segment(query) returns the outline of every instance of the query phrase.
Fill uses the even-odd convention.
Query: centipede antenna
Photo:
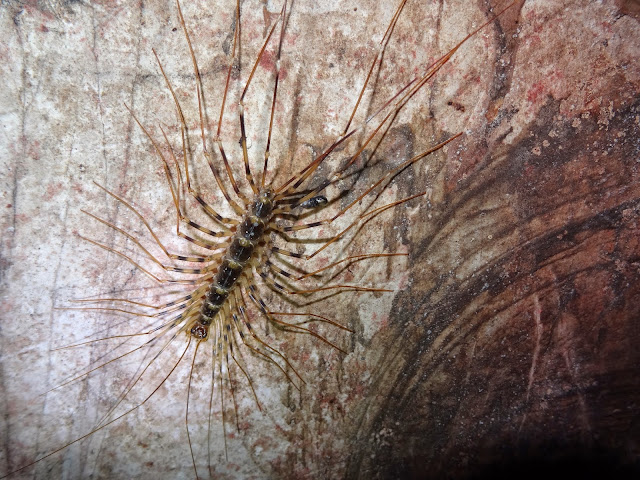
[[[67,448],[89,437],[97,432],[114,423],[144,405],[163,385],[181,361],[187,351],[189,344],[188,344],[184,351],[167,376],[162,381],[142,402],[106,423],[100,425],[86,434],[78,438],[31,462],[19,468],[8,473],[5,477],[22,471],[40,462],[45,459],[50,457]]]
[[[99,365],[79,375],[74,377],[69,380],[54,387],[40,394],[41,397],[56,390],[60,389],[77,381],[104,367],[125,357],[143,348],[146,345],[143,344],[130,351],[120,355],[105,363]]]
[[[343,284],[345,285],[338,284],[324,287],[320,287],[312,289],[293,291],[286,292],[291,295],[303,294],[307,294],[325,291],[337,290],[340,292],[345,292],[349,291],[358,292],[393,292],[393,290],[380,288],[364,287],[353,285]]]
[[[116,410],[119,406],[128,396],[133,389],[139,382],[150,367],[178,336],[176,331],[147,364],[135,380],[131,379],[116,401],[98,423],[98,425],[102,425]],[[191,337],[188,341],[187,348],[183,354],[186,352],[191,341]],[[151,340],[155,342],[155,339]],[[170,375],[173,370],[171,370]],[[164,379],[168,378],[168,376]]]
[[[222,362],[219,357],[220,357],[221,353],[220,349],[216,347],[216,354],[218,358],[218,364],[220,377],[219,381],[219,385],[221,404],[222,426],[224,443],[225,459],[228,462],[228,453],[227,443],[226,424],[225,416],[224,397],[223,378],[222,367]],[[216,339],[213,340],[216,341]]]
[[[189,448],[194,470],[195,477],[198,478],[197,468],[190,435],[189,428],[189,423],[188,419],[191,387],[196,356],[201,342],[197,341],[192,361],[190,367],[188,380],[186,401],[185,416],[185,426]]]
[[[222,102],[220,112],[216,136],[214,140],[218,147],[221,156],[229,179],[235,192],[242,200],[246,206],[250,200],[242,193],[235,179],[225,152],[221,138],[221,130],[223,122],[224,111],[228,92],[231,74],[234,64],[240,36],[241,23],[240,20],[240,7],[239,0],[236,2],[235,15],[235,26],[233,40],[233,46],[228,68]],[[242,214],[243,210],[241,208],[240,211],[236,210],[236,213]]]
[[[210,391],[209,401],[207,429],[207,452],[208,466],[210,477],[214,479],[214,477],[211,465],[212,465],[211,458],[211,439],[212,431],[213,409],[214,400],[215,384],[216,361],[216,357],[215,352],[212,352],[211,378]]]

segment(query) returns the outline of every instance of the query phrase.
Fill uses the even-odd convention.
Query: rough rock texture
[[[264,412],[258,412],[247,384],[238,382],[238,427],[226,390],[227,460],[219,420],[214,421],[210,462],[207,457],[207,365],[197,365],[189,421],[199,475],[206,478],[208,463],[215,478],[458,478],[513,469],[528,473],[569,464],[591,472],[604,463],[620,469],[638,467],[640,428],[640,225],[639,9],[634,1],[568,2],[522,1],[464,45],[425,89],[403,110],[372,157],[381,161],[355,178],[354,191],[378,179],[384,170],[462,131],[456,141],[395,179],[382,203],[426,191],[428,195],[379,216],[344,251],[409,252],[408,258],[353,265],[346,274],[347,281],[393,289],[394,293],[334,296],[313,306],[356,331],[353,335],[326,328],[321,330],[347,351],[346,356],[312,339],[270,330],[264,333],[286,352],[307,383],[298,393],[276,368],[246,356]],[[183,247],[173,233],[174,215],[160,160],[122,103],[126,103],[160,140],[160,124],[176,139],[176,113],[151,51],[155,49],[173,83],[193,133],[198,124],[190,59],[173,2],[9,2],[0,6],[2,77],[2,224],[1,267],[0,473],[15,469],[87,433],[108,410],[145,357],[108,366],[56,392],[37,396],[89,365],[99,365],[114,343],[53,352],[55,347],[132,331],[122,315],[54,309],[76,298],[130,294],[135,298],[154,298],[148,282],[125,261],[78,238],[76,232],[133,253],[119,234],[81,213],[84,208],[141,237],[147,233],[139,221],[91,182],[95,180],[135,203],[171,248]],[[393,11],[384,1],[324,2],[295,1],[286,27],[272,155],[282,177],[306,164],[340,135]],[[183,418],[191,353],[147,404],[112,425],[26,471],[24,478],[194,478]],[[362,103],[370,115],[418,73],[491,16],[489,2],[454,1],[434,4],[409,0],[385,53],[384,63]],[[215,125],[232,37],[233,4],[184,2],[183,6],[204,79],[211,125]],[[268,119],[274,50],[266,52],[247,99],[250,153],[260,160]],[[243,82],[280,7],[276,2],[243,2],[243,47],[239,82]],[[167,375],[185,345],[180,342],[150,371],[135,405]],[[231,105],[222,138],[238,160],[236,109]],[[359,137],[319,172],[318,179],[330,172],[364,137]],[[206,168],[194,173],[207,186]],[[220,419],[220,402],[214,401],[214,417]]]

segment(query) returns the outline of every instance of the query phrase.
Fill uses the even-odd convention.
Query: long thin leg
[[[423,158],[440,149],[458,137],[463,133],[458,133],[445,141],[422,153],[404,162],[386,174],[361,194],[353,201],[332,217],[322,220],[310,223],[299,225],[287,226],[282,229],[284,232],[301,230],[329,224],[341,216],[362,200],[363,198],[374,190],[381,184],[387,180],[392,178],[400,172]]]
[[[257,406],[260,411],[262,411],[262,408],[254,388],[253,383],[251,378],[246,371],[238,361],[232,351],[231,354],[232,358],[247,380],[250,387],[252,391]]]
[[[328,241],[321,247],[313,253],[308,256],[308,258],[312,258],[335,242],[341,239],[346,232],[359,224],[359,229],[361,229],[376,216],[388,209],[411,200],[425,195],[427,192],[422,192],[411,196],[391,203],[378,208],[370,212],[365,212],[361,215],[342,231]]]
[[[189,343],[166,377],[161,382],[142,402],[106,423],[100,425],[86,434],[39,458],[11,472],[13,474],[32,466],[39,462],[56,454],[72,445],[77,443],[87,438],[106,427],[116,422],[127,415],[136,410],[145,404],[162,386],[177,367],[185,355],[190,343],[190,340]]]
[[[244,211],[230,196],[217,169],[214,165],[207,148],[204,130],[203,92],[202,81],[199,69],[183,15],[178,1],[177,0],[178,11],[180,20],[188,45],[192,61],[193,69],[196,79],[196,86],[200,120],[201,134],[201,138],[203,146],[203,151],[218,186],[229,204],[237,215],[241,216]],[[223,160],[227,174],[236,194],[246,203],[246,197],[243,196],[237,186],[226,157],[221,149]],[[233,54],[231,64],[232,66],[236,47],[237,33],[239,26],[239,0],[236,5],[236,32],[234,32],[234,43]],[[221,113],[216,142],[220,148],[222,143],[219,140],[220,127],[222,120],[222,113]],[[224,99],[226,100],[227,91],[229,84],[229,79],[228,77],[225,87]],[[223,99],[222,110],[224,110],[224,101]],[[187,180],[189,184],[189,178],[187,174]]]
[[[244,299],[245,289],[249,287],[242,286],[242,288],[234,296],[236,308],[240,313],[240,317],[252,338],[259,344],[281,358],[294,373],[302,383],[306,383],[304,381],[297,371],[291,364],[285,355],[259,338],[252,328],[246,313],[246,303]],[[250,349],[259,354],[277,366],[283,373],[294,387],[299,390],[300,389],[278,362],[274,360],[268,355],[254,348],[245,342],[245,343]]]
[[[241,132],[241,142],[243,153],[243,157],[245,168],[245,176],[254,194],[258,194],[259,190],[256,185],[251,171],[247,148],[247,142],[245,124],[244,99],[249,87],[254,74],[275,29],[277,25],[276,21],[271,28],[263,45],[257,57],[252,70],[249,76],[240,99],[238,103]],[[283,16],[286,11],[286,0],[278,18],[284,25],[284,18]],[[274,95],[271,114],[273,117],[273,109],[275,105],[275,90]],[[269,143],[271,135],[271,124],[269,130]],[[265,161],[269,154],[265,153]],[[276,90],[277,88],[277,75],[276,77]],[[279,64],[276,71],[279,72]],[[267,150],[268,153],[268,145]]]
[[[376,64],[380,61],[386,46],[391,37],[392,32],[402,11],[407,0],[401,0],[383,37],[379,44],[378,51],[374,60],[372,63],[362,88],[361,89],[357,100],[351,115],[345,127],[342,136],[346,135],[352,122],[363,96],[374,69]]]
[[[200,262],[199,258],[206,258],[208,257],[192,256],[185,256],[169,252],[141,213],[128,202],[121,197],[112,192],[96,182],[93,183],[110,196],[122,204],[135,214],[143,223],[154,239],[155,241],[168,258],[179,260],[188,259],[187,261]],[[225,238],[231,236],[232,232],[217,232],[209,231],[208,234],[215,237],[221,237]],[[219,249],[213,243],[214,249],[210,242],[205,244],[204,248],[211,251]],[[189,239],[183,233],[182,238]]]
[[[389,118],[394,119],[400,111],[407,103],[451,58],[461,46],[514,5],[516,1],[514,0],[496,15],[468,35],[444,55],[427,67],[425,73],[411,80],[380,109],[373,115],[366,119],[364,123],[344,134],[322,154],[307,166],[276,189],[278,199],[291,194],[314,172],[333,150],[337,146],[357,131],[361,130],[389,106],[396,97],[400,96],[400,100],[394,101],[391,110],[378,125],[367,141],[371,141],[372,137]],[[300,200],[302,202],[317,194],[317,190]],[[347,166],[354,162],[357,157],[355,155]],[[391,26],[398,20],[395,14]],[[292,182],[296,183],[286,191],[285,190]],[[342,172],[337,172],[334,176],[338,177]],[[399,9],[403,9],[404,3],[400,4]]]
[[[238,225],[239,221],[221,216],[204,200],[200,194],[191,188],[188,166],[187,146],[183,128],[181,129],[182,137],[182,148],[188,192],[200,205],[205,213],[223,228],[225,232],[215,232],[191,220],[186,213],[182,212],[181,194],[185,197],[184,191],[185,187],[182,177],[182,173],[180,167],[180,163],[176,158],[166,133],[162,127],[160,127],[168,149],[177,171],[178,185],[174,191],[172,182],[171,171],[166,161],[164,165],[165,174],[172,196],[176,213],[176,233],[180,236],[185,237],[180,231],[180,222],[183,221],[188,225],[208,235],[215,237],[228,237],[233,234],[230,226]]]
[[[164,304],[157,305],[138,302],[122,298],[88,298],[69,300],[73,303],[92,303],[115,302],[120,302],[130,304],[130,305],[159,310],[176,305],[180,303],[185,302],[193,298],[197,295],[194,293],[173,300]],[[55,308],[67,309],[63,307],[57,307]]]
[[[142,378],[148,369],[159,357],[177,337],[179,332],[175,332],[171,337],[149,362],[135,380],[130,381],[129,385],[126,387],[120,395],[117,401],[102,418],[97,425],[103,424],[116,410],[121,403],[127,398],[130,393]],[[191,342],[191,336],[188,341],[187,349],[183,353],[179,361],[182,359],[188,348]],[[170,375],[173,369],[167,374]],[[164,379],[168,378],[168,376]]]
[[[151,227],[142,214],[137,211],[133,206],[121,197],[110,191],[96,182],[93,183],[113,198],[124,205],[136,215],[143,223],[161,249],[169,258],[180,259],[181,255],[174,254],[170,253],[159,239]],[[177,232],[179,236],[210,251],[218,250],[220,244],[211,244],[211,242],[203,242],[196,239],[193,239],[180,232],[178,227]],[[220,237],[227,238],[232,236],[233,232],[217,232],[210,231],[205,232],[214,237]],[[184,257],[187,258],[196,258],[194,257]],[[197,260],[187,260],[190,261],[199,261]]]
[[[297,278],[297,280],[302,280],[309,277],[316,275],[321,272],[325,271],[345,262],[349,262],[349,265],[358,262],[369,259],[376,258],[386,257],[403,256],[408,256],[408,253],[379,253],[377,254],[368,254],[356,255],[350,256],[338,261],[332,263],[326,266],[304,275]]]
[[[245,326],[250,325],[246,319],[239,320],[238,316],[234,312],[232,316],[237,327],[243,344],[245,346],[265,360],[275,365],[285,376],[291,384],[298,389],[299,389],[295,384],[291,378],[278,362],[277,362],[267,354],[263,352],[258,348],[253,346],[247,342],[247,338],[241,330],[240,323],[244,323]],[[253,331],[251,327],[247,327],[250,336],[259,343],[272,350],[277,351],[261,340],[257,336]],[[241,315],[241,318],[246,316],[245,308],[239,308],[238,311]]]
[[[239,188],[231,170],[221,139],[221,130],[223,122],[224,113],[231,75],[236,58],[236,52],[239,45],[241,28],[240,11],[240,2],[237,0],[235,11],[235,22],[236,26],[234,33],[232,52],[227,72],[225,87],[223,97],[215,140],[224,163],[228,177],[236,194],[240,198],[244,201],[245,205],[249,203],[248,199]]]
[[[376,64],[380,61],[395,25],[404,7],[406,0],[401,0],[384,34],[379,46],[377,54],[372,63],[348,121],[342,134],[328,149],[295,176],[291,178],[275,190],[280,194],[287,186],[296,181],[293,187],[287,193],[291,193],[297,189],[319,166],[336,147],[347,139],[363,126],[357,127],[350,131],[349,128],[355,116]],[[371,120],[369,119],[364,123],[366,124]]]
[[[270,156],[270,149],[273,126],[274,115],[275,111],[279,80],[281,55],[285,24],[286,24],[286,0],[285,0],[282,17],[281,29],[278,43],[275,66],[276,70],[275,75],[274,89],[272,99],[267,141],[264,156],[264,161],[261,178],[261,188],[265,188],[265,182],[267,173],[268,163]]]
[[[93,311],[110,312],[121,313],[131,315],[138,317],[151,318],[156,318],[161,317],[182,309],[189,305],[189,301],[175,305],[168,309],[158,312],[152,314],[137,312],[120,308],[112,307],[73,307],[59,308],[65,310]],[[133,335],[124,335],[121,337],[128,337]],[[110,338],[116,338],[119,336],[109,337]]]
[[[176,108],[178,111],[178,116],[181,122],[181,131],[183,158],[188,192],[201,203],[202,203],[200,194],[191,188],[188,164],[188,157],[189,159],[186,137],[188,133],[188,129],[185,122],[180,104],[176,102]],[[140,121],[130,108],[125,103],[125,106],[151,143],[156,151],[163,161],[170,186],[170,175],[168,172],[168,163],[158,145],[147,129]],[[226,225],[237,225],[238,221],[221,215],[208,206],[207,213],[219,223],[221,227],[227,230],[230,228]],[[160,64],[159,64],[162,73],[172,93],[173,89]],[[176,206],[179,218],[187,218],[181,211],[179,203]],[[173,152],[165,134],[165,138],[172,156]],[[174,101],[178,101],[174,93]],[[164,130],[161,129],[164,134]]]
[[[244,336],[238,323],[237,310],[237,305],[233,311],[229,303],[225,303],[223,307],[225,323],[223,327],[225,332],[225,340],[229,346],[228,350],[233,360],[247,380],[252,391],[259,410],[262,410],[260,403],[258,399],[251,379],[247,372],[238,361],[234,354],[233,346],[235,337],[234,332],[239,332],[242,342],[244,337]],[[235,329],[230,326],[229,318],[233,318]],[[232,301],[235,299],[232,296]]]
[[[303,324],[313,322],[315,321],[325,323],[341,329],[354,334],[353,330],[352,330],[326,317],[308,312],[278,312],[270,311],[269,313],[270,315],[291,316],[305,316],[310,318],[303,322],[299,322],[299,324]]]
[[[80,210],[84,213],[90,216],[101,223],[119,232],[137,245],[147,256],[152,261],[166,271],[197,274],[205,273],[210,270],[206,267],[200,269],[188,269],[164,264],[148,251],[137,239],[127,232],[111,223],[84,210]],[[171,258],[182,261],[186,261],[211,264],[213,261],[217,260],[223,256],[223,253],[206,256],[187,256],[171,254]]]
[[[167,283],[190,285],[193,285],[199,282],[196,280],[183,280],[163,279],[158,277],[147,270],[137,263],[132,259],[123,253],[105,245],[81,235],[77,235],[81,238],[86,241],[115,254],[123,258],[129,262],[138,269],[160,284]]]
[[[275,324],[289,328],[295,333],[303,333],[308,334],[317,338],[334,348],[346,354],[348,353],[322,336],[305,327],[282,321],[271,315],[269,310],[266,304],[260,296],[257,287],[253,284],[249,284],[250,291],[249,296],[265,317],[271,322]]]
[[[393,290],[378,288],[362,287],[355,285],[339,284],[309,289],[286,288],[276,282],[265,273],[258,273],[254,271],[255,275],[260,278],[262,278],[278,290],[289,295],[308,294],[325,291],[337,290],[340,293],[352,291],[355,292],[393,292]],[[271,272],[276,274],[280,272],[271,268]],[[266,305],[261,306],[266,309]]]

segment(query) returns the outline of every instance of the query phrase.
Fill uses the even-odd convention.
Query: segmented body
[[[274,193],[269,189],[265,189],[256,196],[255,200],[251,202],[249,212],[241,222],[232,238],[209,289],[206,294],[195,323],[190,326],[189,333],[198,340],[207,340],[212,323],[217,325],[221,331],[225,328],[220,321],[216,322],[228,298],[244,271],[251,268],[250,263],[256,252],[265,234],[268,234],[268,226],[271,220],[274,204]]]

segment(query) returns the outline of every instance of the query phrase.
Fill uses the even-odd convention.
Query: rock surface
[[[638,468],[640,428],[640,226],[640,104],[640,14],[633,1],[569,2],[522,1],[464,45],[425,89],[402,111],[373,156],[384,163],[364,171],[355,188],[378,179],[387,162],[399,163],[462,131],[462,137],[396,179],[384,198],[389,202],[427,190],[427,195],[382,215],[350,245],[349,251],[409,252],[408,259],[354,265],[347,280],[393,289],[394,293],[334,296],[316,307],[355,331],[354,335],[324,330],[347,354],[301,336],[265,332],[287,353],[307,383],[298,393],[276,369],[248,358],[263,413],[258,412],[246,383],[238,391],[238,427],[226,398],[228,460],[218,422],[213,430],[211,463],[206,457],[207,396],[196,389],[188,420],[201,478],[209,462],[216,478],[458,478],[513,468],[590,461]],[[171,248],[182,248],[173,231],[174,214],[160,161],[123,102],[161,139],[160,124],[176,136],[176,114],[151,50],[155,49],[182,102],[192,133],[198,125],[191,66],[173,2],[29,3],[2,4],[2,165],[1,352],[0,389],[2,473],[32,461],[91,430],[126,385],[138,363],[108,367],[57,392],[37,396],[102,358],[109,346],[53,351],[55,347],[121,333],[127,324],[120,315],[56,309],[79,297],[155,294],[128,263],[76,237],[77,232],[117,248],[123,237],[81,213],[84,208],[142,237],[145,228],[91,182],[95,180],[135,203]],[[384,1],[318,2],[297,0],[286,27],[272,158],[283,176],[305,165],[341,133],[393,11]],[[36,465],[36,478],[194,478],[183,418],[189,367],[185,361],[147,404],[113,425]],[[451,1],[431,6],[409,0],[363,105],[370,115],[410,79],[490,17],[486,2]],[[211,124],[215,124],[232,37],[233,5],[185,2],[183,6],[204,79]],[[268,50],[248,95],[250,153],[260,160],[268,119],[274,53]],[[243,2],[242,80],[278,13],[279,4]],[[222,135],[232,152],[239,137],[233,105]],[[173,365],[168,360],[150,374],[162,380]],[[208,373],[202,367],[193,382],[207,385]],[[321,174],[337,166],[343,152]],[[205,183],[206,168],[195,173]]]

